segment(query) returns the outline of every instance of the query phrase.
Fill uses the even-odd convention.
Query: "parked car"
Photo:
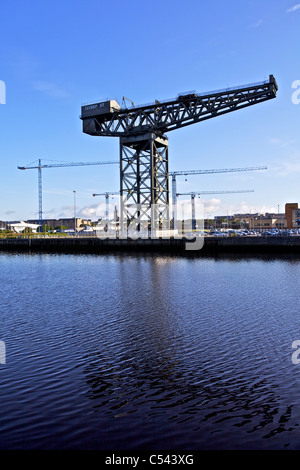
[[[265,237],[270,236],[272,236],[272,232],[270,231],[265,231],[261,233],[261,236]]]

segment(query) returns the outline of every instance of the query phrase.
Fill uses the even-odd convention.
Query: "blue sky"
[[[82,133],[82,123],[79,118],[82,103],[113,98],[121,104],[123,95],[139,104],[176,97],[179,93],[192,90],[202,92],[265,80],[273,73],[280,88],[276,99],[169,133],[169,170],[178,170],[268,166],[266,171],[183,177],[177,179],[177,191],[254,189],[254,193],[204,197],[205,209],[209,216],[245,212],[284,211],[285,202],[299,202],[300,152],[299,122],[300,104],[293,103],[291,94],[298,92],[291,85],[300,79],[299,55],[300,5],[296,0],[234,0],[209,2],[189,0],[118,1],[109,2],[91,0],[87,2],[63,0],[47,2],[12,0],[1,5],[0,56],[0,79],[6,84],[6,104],[0,104],[1,220],[38,218],[38,187],[36,170],[19,171],[16,167],[42,159],[43,163],[117,160],[119,156],[119,142],[117,138],[87,136]],[[73,190],[76,190],[77,215],[94,219],[104,216],[104,199],[91,197],[93,192],[119,191],[118,165],[73,167],[43,170],[43,217],[71,217],[73,213]]]

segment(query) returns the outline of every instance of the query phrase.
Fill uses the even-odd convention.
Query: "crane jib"
[[[141,106],[134,106],[127,108],[120,108],[119,104],[114,100],[103,103],[98,103],[81,107],[81,117],[83,123],[83,132],[92,135],[105,136],[140,135],[150,131],[155,132],[161,135],[167,132],[227,113],[268,100],[275,98],[278,88],[274,75],[270,75],[268,81],[201,94],[191,93],[178,95],[176,99],[163,101]]]

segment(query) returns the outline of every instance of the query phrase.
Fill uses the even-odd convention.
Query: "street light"
[[[74,196],[74,232],[76,236],[76,227],[77,229],[76,224],[76,190],[73,190]]]

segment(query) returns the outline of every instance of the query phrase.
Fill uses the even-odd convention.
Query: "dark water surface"
[[[1,254],[0,259],[1,296],[0,315],[0,339],[6,344],[6,364],[0,364],[0,449],[142,449],[146,450],[247,449],[300,449],[300,365],[292,363],[292,341],[300,339],[300,259],[226,258],[205,258],[193,259],[162,256],[118,256]]]

